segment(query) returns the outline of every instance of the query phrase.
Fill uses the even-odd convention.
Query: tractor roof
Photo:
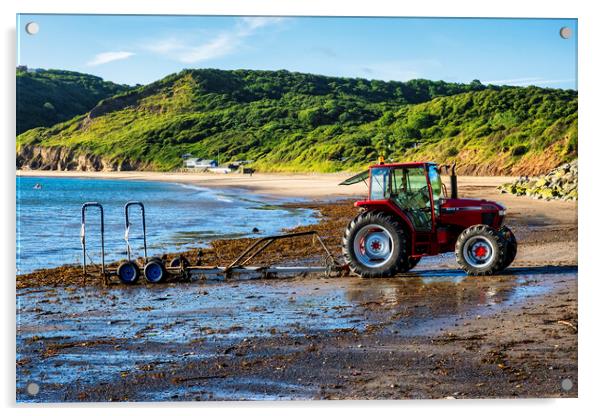
[[[406,162],[378,164],[372,165],[369,167],[370,169],[375,168],[384,167],[388,168],[405,167],[415,167],[422,166],[425,164],[437,165],[436,164],[435,162],[422,161],[424,162]]]
[[[370,174],[370,169],[375,168],[388,168],[411,167],[417,167],[422,166],[426,164],[433,165],[437,164],[433,162],[409,162],[405,163],[399,163],[377,164],[369,166],[369,169],[355,175],[338,184],[341,185],[351,185],[362,181],[366,181]]]

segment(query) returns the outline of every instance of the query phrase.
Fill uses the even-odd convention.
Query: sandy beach
[[[251,176],[235,173],[225,174],[175,172],[157,172],[135,171],[109,172],[63,171],[18,170],[16,176],[82,178],[134,180],[160,181],[192,184],[205,187],[236,188],[243,188],[259,193],[277,196],[290,197],[321,198],[364,195],[367,190],[365,183],[360,183],[350,186],[338,186],[339,183],[353,175],[355,173],[310,174],[296,174],[256,173]],[[511,181],[513,177],[484,177],[467,176],[459,178],[459,186],[496,186]]]

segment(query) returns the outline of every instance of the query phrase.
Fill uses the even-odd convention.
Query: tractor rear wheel
[[[501,234],[490,226],[480,224],[466,228],[460,235],[456,243],[455,252],[456,258],[461,268],[470,275],[490,275],[502,269],[505,258],[506,241]]]
[[[343,239],[343,254],[352,272],[365,278],[380,277],[390,277],[407,268],[406,239],[404,232],[400,223],[392,216],[383,212],[369,211],[360,214],[353,220],[349,224],[345,231]]]
[[[505,240],[506,244],[505,251],[505,257],[502,265],[502,269],[506,269],[514,260],[516,256],[517,252],[517,241],[513,233],[507,226],[503,226],[500,230],[500,234],[502,235]]]

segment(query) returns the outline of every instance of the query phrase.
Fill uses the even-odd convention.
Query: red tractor
[[[348,224],[343,239],[343,254],[351,270],[363,277],[386,277],[411,270],[425,256],[455,251],[456,259],[463,270],[472,275],[489,275],[503,270],[511,264],[517,254],[517,242],[511,230],[503,224],[506,212],[505,207],[498,203],[485,200],[458,198],[455,165],[445,167],[451,170],[451,196],[447,195],[447,190],[441,179],[441,167],[429,162],[380,164],[372,166],[368,170],[346,180],[340,185],[347,185],[368,180],[369,192],[368,198],[354,203],[362,212]]]

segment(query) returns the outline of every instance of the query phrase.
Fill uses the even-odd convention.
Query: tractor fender
[[[402,221],[406,232],[408,233],[408,241],[411,245],[410,252],[412,252],[414,245],[414,241],[416,233],[413,225],[407,215],[398,207],[389,201],[387,200],[367,200],[363,201],[358,201],[354,203],[355,207],[368,211],[382,211],[391,214]]]

